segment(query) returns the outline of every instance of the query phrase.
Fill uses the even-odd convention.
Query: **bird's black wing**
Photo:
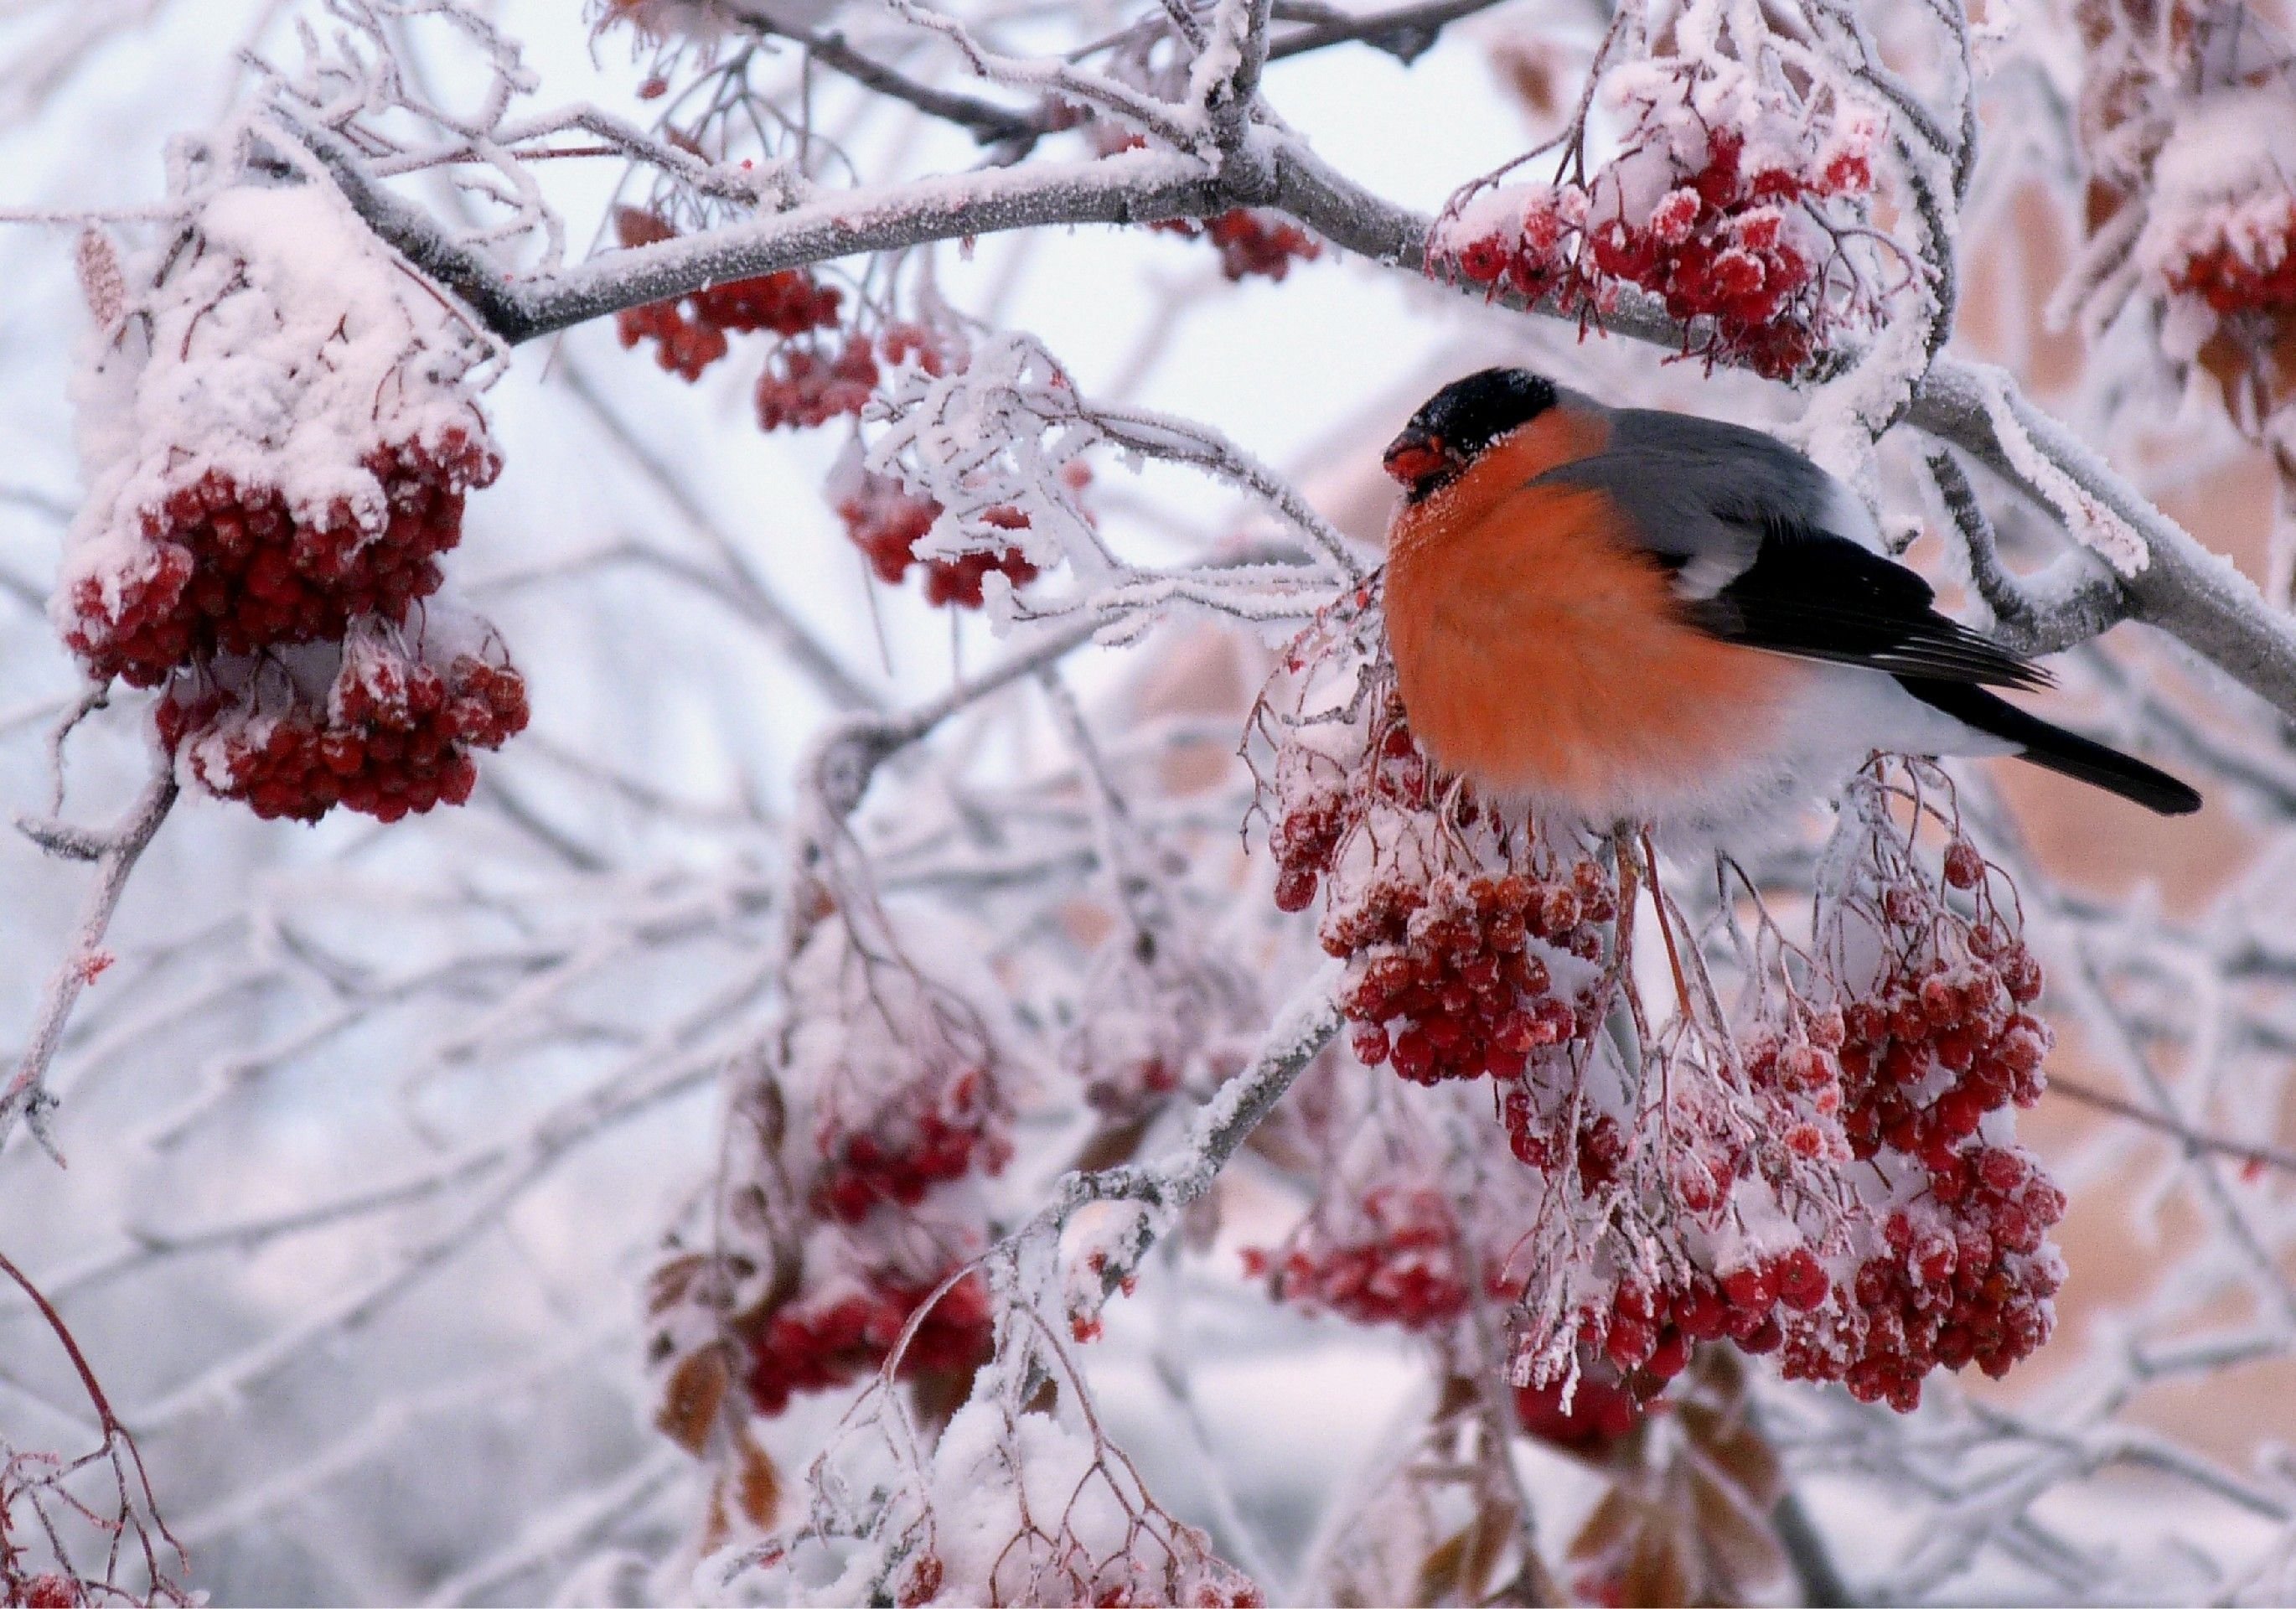
[[[1917,573],[1826,525],[1850,519],[1849,495],[1808,459],[1756,431],[1685,415],[1621,412],[1609,450],[1550,470],[1541,480],[1587,486],[1609,497],[1648,556],[1671,574],[1684,618],[1718,638],[1773,652],[1862,666],[1894,675],[2025,689],[2050,685],[2046,670],[1936,611],[1933,590]]]
[[[1932,588],[1917,573],[1849,539],[1824,531],[1773,520],[1764,523],[1751,564],[1710,596],[1683,598],[1679,605],[1685,620],[1721,640],[1801,657],[1858,665],[1898,676],[2021,689],[2045,687],[2052,680],[2041,667],[1936,611]]]

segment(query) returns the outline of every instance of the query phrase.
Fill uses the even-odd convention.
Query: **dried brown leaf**
[[[659,1430],[696,1457],[706,1452],[711,1431],[717,1424],[731,1384],[732,1370],[724,1347],[714,1345],[681,1359],[670,1372],[654,1421]]]

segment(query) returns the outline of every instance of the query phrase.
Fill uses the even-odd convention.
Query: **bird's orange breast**
[[[1496,793],[1540,797],[1598,818],[1648,813],[1771,748],[1804,670],[1793,661],[1715,641],[1680,620],[1665,571],[1636,546],[1607,497],[1585,488],[1524,483],[1547,467],[1583,456],[1602,428],[1567,417],[1543,433],[1544,416],[1489,452],[1454,485],[1401,512],[1391,530],[1384,604],[1402,698],[1417,739],[1438,765]]]

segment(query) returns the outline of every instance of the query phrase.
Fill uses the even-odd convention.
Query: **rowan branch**
[[[309,142],[372,227],[460,295],[504,341],[520,342],[627,308],[688,293],[709,284],[873,251],[1023,229],[1207,217],[1241,205],[1275,207],[1340,247],[1406,272],[1423,273],[1431,219],[1386,202],[1329,168],[1295,139],[1257,127],[1243,129],[1235,152],[1217,166],[1169,152],[1130,151],[1093,162],[1029,164],[999,173],[939,176],[805,202],[787,210],[638,250],[611,253],[557,274],[507,282],[410,207],[373,185],[324,135]],[[1995,371],[1940,356],[1914,388],[1905,422],[1978,461],[2090,546],[2121,544],[2130,562],[2119,579],[2130,617],[2169,634],[2283,711],[2296,718],[2296,632],[2243,577],[2207,550]],[[1650,298],[1629,294],[1603,315],[1605,332],[1681,350],[1695,347],[1695,332],[1669,318]],[[1490,300],[1551,315],[1503,293]],[[1858,354],[1842,351],[1834,366],[1853,365]]]

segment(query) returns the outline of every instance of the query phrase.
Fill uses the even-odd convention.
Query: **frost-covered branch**
[[[1340,177],[1291,137],[1254,128],[1235,160],[1214,168],[1178,153],[1134,151],[1087,163],[1032,163],[993,173],[939,178],[807,201],[762,218],[603,258],[545,277],[505,280],[406,207],[358,176],[354,163],[320,141],[314,147],[377,232],[467,300],[499,338],[514,342],[709,285],[854,255],[1009,231],[1084,224],[1143,224],[1172,218],[1202,218],[1239,206],[1273,206],[1341,248],[1411,273],[1422,270],[1431,220],[1383,201]],[[2296,632],[2226,563],[2214,557],[1998,374],[1941,357],[1913,385],[1905,416],[1914,427],[1966,453],[2116,561],[2132,617],[2173,636],[2286,713],[2296,714]],[[1646,299],[1624,296],[1603,317],[1609,332],[1680,349],[1687,332]]]
[[[172,756],[159,756],[145,791],[117,825],[100,833],[45,822],[19,824],[37,840],[95,864],[95,879],[68,953],[52,975],[15,1071],[0,1092],[0,1146],[4,1146],[20,1120],[51,1154],[60,1157],[45,1120],[55,1099],[46,1088],[46,1078],[79,994],[112,963],[102,942],[136,865],[167,817],[179,792]]]

